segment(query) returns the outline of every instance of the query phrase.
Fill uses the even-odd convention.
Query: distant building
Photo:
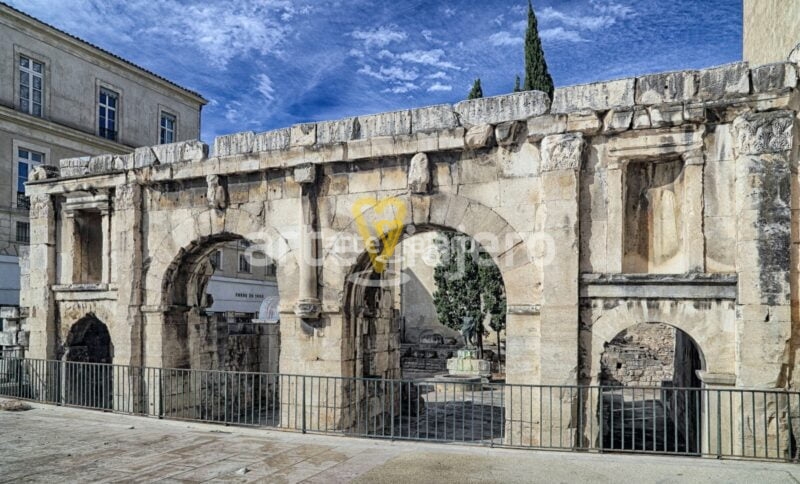
[[[0,2],[0,305],[17,305],[19,300],[19,279],[18,256],[21,247],[29,242],[28,202],[24,185],[31,170],[38,165],[57,165],[59,159],[107,153],[119,154],[132,152],[135,147],[146,146],[199,138],[201,110],[206,101],[201,95],[171,82],[120,57],[44,23]]]
[[[800,0],[744,0],[743,7],[743,56],[744,60],[756,65],[785,61],[790,53],[800,42]]]
[[[210,260],[215,269],[209,281],[206,292],[212,296],[213,302],[206,312],[220,315],[230,323],[248,323],[255,319],[261,322],[277,323],[277,318],[268,314],[259,314],[263,308],[276,308],[278,303],[278,293],[275,264],[256,250],[251,250],[248,241],[240,240],[226,244],[210,254]]]

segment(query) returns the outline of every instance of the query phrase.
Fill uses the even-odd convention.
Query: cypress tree
[[[536,90],[544,92],[552,99],[554,88],[553,80],[548,70],[544,53],[538,31],[537,20],[530,0],[529,0],[528,17],[528,24],[525,36],[525,71],[524,90]]]
[[[520,77],[521,76],[517,75],[515,77],[515,82],[513,90],[513,92],[521,92]]]
[[[474,82],[471,90],[468,95],[467,99],[473,99],[482,98],[483,95],[480,78],[476,78]]]

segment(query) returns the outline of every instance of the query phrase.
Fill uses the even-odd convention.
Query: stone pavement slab
[[[398,442],[294,433],[274,430],[239,428],[137,417],[61,407],[33,404],[34,409],[26,412],[0,412],[0,482],[158,482],[195,483],[199,482],[342,483],[456,482],[460,483],[575,482],[653,483],[658,482],[800,482],[800,465],[795,464],[717,460],[679,457],[529,451],[415,442]]]

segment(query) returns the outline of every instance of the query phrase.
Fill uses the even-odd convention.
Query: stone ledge
[[[737,296],[737,288],[738,278],[736,274],[685,274],[681,275],[661,274],[582,274],[580,282],[580,298],[618,299],[716,299],[735,300]]]

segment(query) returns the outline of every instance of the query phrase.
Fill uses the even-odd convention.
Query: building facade
[[[759,65],[785,61],[793,50],[800,42],[800,2],[793,0],[743,0],[743,59],[754,65]]]
[[[48,25],[0,2],[0,305],[17,305],[19,297],[18,253],[30,241],[29,203],[24,185],[35,166],[56,165],[59,159],[108,153],[117,154],[131,153],[135,147],[199,139],[201,109],[206,102],[200,95],[177,85],[102,49]]]

